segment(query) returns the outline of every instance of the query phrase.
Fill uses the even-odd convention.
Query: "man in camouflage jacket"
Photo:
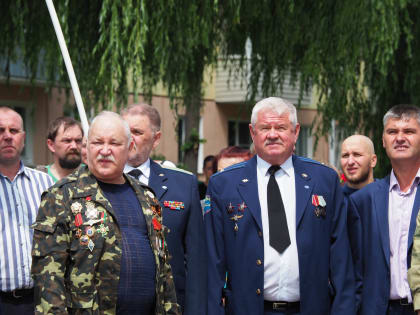
[[[102,192],[95,177],[87,167],[83,167],[60,181],[43,194],[40,208],[34,228],[34,239],[32,272],[35,284],[35,294],[36,314],[115,314],[117,302],[122,249],[122,241],[120,229],[113,208]],[[156,261],[156,293],[155,314],[180,314],[179,306],[176,302],[176,296],[173,279],[168,259],[168,254],[164,238],[167,229],[161,223],[161,208],[151,189],[126,175],[123,176],[134,190],[142,208],[147,226],[150,243]],[[91,235],[85,235],[83,231],[90,226]],[[92,210],[97,216],[91,215]]]

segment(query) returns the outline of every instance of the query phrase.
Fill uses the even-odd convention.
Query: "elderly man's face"
[[[127,136],[121,121],[111,118],[103,118],[92,125],[89,135],[87,147],[87,154],[89,169],[98,180],[108,183],[115,184],[120,184],[124,182],[123,174],[123,170],[128,157],[129,149]]]
[[[129,125],[132,137],[134,141],[135,145],[135,149],[130,151],[129,159],[128,161],[131,166],[137,167],[145,162],[149,157],[153,149],[159,144],[161,133],[160,131],[154,132],[152,128],[153,127],[148,116],[139,114],[131,115],[128,114],[123,117]]]
[[[286,112],[281,115],[270,109],[262,109],[258,114],[254,129],[251,124],[249,126],[256,152],[260,158],[273,165],[280,165],[286,161],[293,153],[294,146],[297,140],[299,132],[299,124],[297,124],[295,129],[289,119],[289,113]]]
[[[81,161],[82,133],[82,131],[78,125],[71,126],[64,130],[64,124],[59,127],[56,135],[55,140],[48,139],[47,143],[50,150],[54,155],[58,157],[58,161],[61,167],[65,169],[74,169],[80,165]]]
[[[0,165],[12,165],[20,160],[20,156],[24,147],[25,132],[23,130],[22,121],[19,115],[13,111],[6,110],[0,112]]]

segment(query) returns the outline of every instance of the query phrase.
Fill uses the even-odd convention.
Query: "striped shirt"
[[[42,192],[52,185],[53,181],[49,175],[39,171],[28,168],[21,163],[20,169],[12,181],[0,173],[0,287],[0,291],[11,291],[16,289],[29,288],[33,287],[33,282],[31,278],[31,268],[32,260],[31,251],[32,247],[33,231],[30,227],[35,221],[39,206]]]

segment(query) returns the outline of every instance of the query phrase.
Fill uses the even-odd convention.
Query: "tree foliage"
[[[336,121],[342,136],[348,136],[356,131],[373,137],[379,161],[376,171],[377,177],[389,172],[389,162],[382,147],[382,117],[387,110],[394,105],[404,103],[419,104],[420,90],[419,72],[420,68],[419,42],[420,28],[416,24],[419,14],[419,2],[402,0],[342,1],[327,0],[317,1],[291,1],[238,1],[226,10],[225,27],[227,41],[224,47],[226,52],[242,50],[240,55],[245,56],[243,48],[247,37],[252,40],[252,64],[250,94],[251,98],[255,96],[260,86],[263,90],[264,95],[272,95],[283,82],[287,71],[291,72],[293,80],[303,91],[310,86],[314,86],[318,93],[318,110],[323,115],[318,117],[318,135],[328,134],[331,129],[331,120]],[[236,18],[228,18],[234,14]]]
[[[278,92],[288,74],[303,93],[308,87],[315,87],[318,93],[318,135],[329,134],[332,120],[336,122],[343,137],[357,131],[372,136],[379,156],[377,175],[381,176],[389,170],[389,163],[382,148],[381,139],[383,114],[393,105],[400,103],[419,104],[420,90],[418,75],[420,67],[419,47],[420,29],[417,25],[420,3],[412,0],[335,1],[251,0],[160,0],[148,1],[134,0],[114,1],[108,0],[76,1],[63,0],[54,2],[64,32],[85,103],[89,106],[123,104],[129,91],[136,91],[137,87],[149,97],[158,81],[165,86],[175,108],[181,105],[186,106],[187,138],[196,136],[201,105],[203,74],[205,69],[216,62],[217,57],[230,58],[233,54],[241,56],[241,67],[246,58],[245,43],[248,37],[252,43],[249,95],[251,101],[261,94],[268,96]],[[33,79],[40,62],[50,83],[59,81],[67,86],[67,76],[46,6],[43,1],[4,0],[0,4],[0,12],[6,12],[0,25],[0,59],[8,61],[23,59]],[[193,144],[186,156],[186,164],[193,169],[196,155]],[[0,72],[8,75],[8,62]]]

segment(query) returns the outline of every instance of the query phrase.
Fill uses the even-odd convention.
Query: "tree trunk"
[[[187,148],[184,152],[183,162],[187,169],[192,172],[196,174],[197,172],[198,153],[199,143],[199,127],[201,103],[201,84],[198,86],[196,86],[196,91],[190,94],[186,100],[185,109],[186,107],[185,120],[185,143]]]

